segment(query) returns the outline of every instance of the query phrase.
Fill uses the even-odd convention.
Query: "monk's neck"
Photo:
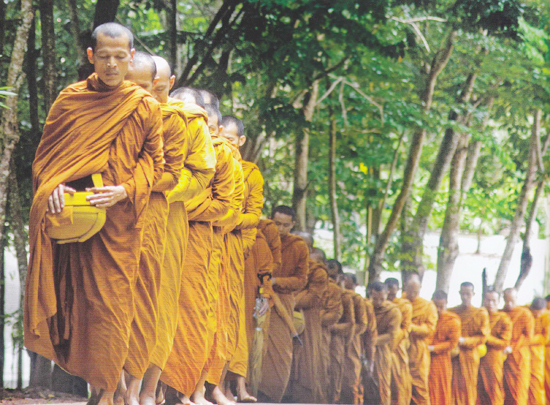
[[[102,81],[98,75],[98,81],[103,88],[104,86],[107,90],[111,91],[114,90],[122,85],[123,81],[122,81],[116,85],[115,86],[111,86]]]
[[[471,310],[475,308],[473,305],[469,304],[462,304],[461,307],[463,310]]]

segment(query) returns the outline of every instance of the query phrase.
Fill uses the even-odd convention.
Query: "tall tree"
[[[118,0],[97,0],[95,9],[93,27],[95,28],[101,24],[114,21],[119,7],[120,1]]]
[[[43,73],[44,93],[45,111],[48,111],[57,97],[56,84],[56,50],[55,45],[54,12],[54,4],[53,0],[40,0],[40,13],[42,40],[42,57],[44,65]]]
[[[336,260],[340,260],[341,254],[341,245],[340,222],[337,199],[336,178],[336,154],[337,134],[336,119],[331,107],[330,109],[329,146],[328,172],[329,190],[329,196],[330,202],[333,233],[333,255]]]

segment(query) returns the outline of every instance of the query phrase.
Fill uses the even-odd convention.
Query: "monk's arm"
[[[374,360],[375,348],[375,342],[377,338],[378,334],[377,329],[376,318],[372,304],[370,302],[366,302],[367,314],[368,319],[366,332],[363,335],[363,341],[365,349],[365,357],[370,361]]]
[[[355,298],[361,301],[359,303],[356,307],[357,308],[356,315],[356,328],[355,333],[361,335],[367,330],[368,322],[367,309],[362,297]]]
[[[435,327],[437,323],[437,311],[433,303],[430,302],[429,306],[426,310],[427,312],[426,321],[421,325],[411,324],[411,333],[418,337],[423,338],[429,337],[435,331]]]
[[[335,324],[342,317],[343,313],[343,307],[341,297],[342,295],[336,294],[336,290],[327,290],[327,296],[325,302],[324,308],[321,312],[321,322],[323,327],[328,327]]]
[[[480,313],[478,323],[478,330],[476,335],[468,337],[464,337],[464,340],[461,346],[467,348],[472,349],[480,345],[485,344],[490,334],[490,326],[487,312],[484,311]]]
[[[203,121],[202,123],[189,124],[189,138],[187,150],[183,149],[184,161],[184,166],[177,184],[171,191],[168,196],[168,202],[181,201],[187,201],[201,193],[208,185],[214,175],[216,166],[216,156],[208,130]]]
[[[269,246],[272,254],[273,262],[273,272],[279,269],[281,265],[282,261],[281,254],[281,243],[278,230],[276,226],[273,222],[267,222],[267,225],[262,230]]]
[[[307,282],[308,264],[309,255],[307,245],[302,241],[294,242],[293,250],[295,261],[295,269],[293,275],[286,277],[275,277],[274,290],[281,293],[289,293],[298,291],[304,288]]]
[[[327,272],[320,268],[314,271],[310,278],[306,289],[298,294],[296,298],[296,309],[309,309],[319,305],[322,295],[326,288],[328,281]]]
[[[254,228],[259,224],[263,205],[263,187],[264,181],[260,171],[254,168],[248,177],[247,182],[249,189],[249,193],[244,208],[244,212],[241,216],[238,224],[237,225],[237,229],[245,229]]]
[[[244,184],[242,168],[239,162],[235,159],[233,160],[234,178],[234,190],[231,196],[231,203],[228,212],[222,217],[213,222],[214,226],[224,227],[224,233],[232,231],[237,223],[241,214],[242,204],[244,197]],[[214,193],[214,186],[213,191]]]
[[[503,350],[510,345],[512,334],[512,325],[511,320],[507,317],[503,317],[500,322],[500,329],[497,333],[496,336],[491,333],[487,339],[487,346],[489,346],[496,349]]]
[[[461,332],[461,325],[459,319],[452,319],[449,324],[444,326],[445,329],[447,329],[448,333],[446,337],[446,341],[434,345],[433,352],[438,354],[450,351],[457,346]]]
[[[394,349],[397,343],[401,321],[401,313],[398,308],[393,308],[388,315],[388,320],[389,328],[387,329],[387,333],[381,335],[379,334],[376,340],[376,346],[388,344]]]
[[[184,156],[183,152],[186,148],[186,144],[188,141],[187,128],[187,124],[183,117],[174,113],[164,120],[163,125],[164,149],[164,155],[165,163],[163,175],[154,186],[153,191],[158,192],[162,192],[171,190],[177,185],[183,168]]]
[[[412,324],[412,305],[404,305],[399,308],[401,309],[402,321],[399,335],[397,340],[401,341],[404,339],[408,339],[411,330]]]
[[[256,241],[256,235],[257,229],[255,228],[250,228],[246,229],[242,229],[241,232],[242,239],[243,245],[243,252],[246,258],[254,245]]]
[[[258,275],[266,274],[266,275],[272,272],[273,265],[273,261],[269,247],[266,242],[264,238],[259,238],[257,241],[259,252],[258,256],[257,271]],[[271,298],[274,294],[271,283],[270,278],[266,276],[262,278],[263,282],[261,285],[263,288],[263,296],[267,298]],[[258,278],[258,283],[260,282],[260,278]]]
[[[345,322],[339,323],[332,325],[331,330],[333,334],[336,334],[341,336],[348,337],[352,336],[354,330],[355,322],[355,318],[354,307],[353,302],[349,296],[342,296],[342,303],[344,307],[344,312],[347,316]]]

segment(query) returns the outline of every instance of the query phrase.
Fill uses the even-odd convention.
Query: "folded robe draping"
[[[393,301],[398,307],[401,313],[402,319],[400,327],[400,332],[396,349],[393,353],[392,372],[392,400],[395,405],[409,405],[411,400],[412,392],[412,380],[409,368],[409,357],[408,352],[410,344],[409,337],[412,321],[412,305],[407,299],[396,297]]]

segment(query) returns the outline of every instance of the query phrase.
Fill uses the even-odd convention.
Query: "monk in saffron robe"
[[[410,344],[409,337],[412,321],[412,306],[408,299],[396,297],[399,290],[399,281],[394,278],[389,278],[384,281],[388,288],[388,300],[397,305],[401,313],[402,318],[397,347],[393,354],[392,369],[392,404],[397,405],[409,405],[411,400],[412,392],[412,383],[409,366],[409,357],[408,352]]]
[[[505,358],[504,349],[509,346],[512,333],[512,322],[506,313],[498,310],[499,300],[500,296],[498,292],[493,290],[489,290],[484,294],[483,304],[489,315],[489,321],[491,330],[486,342],[487,352],[485,356],[481,358],[479,369],[477,405],[504,405],[503,373],[503,366]]]
[[[274,402],[280,402],[284,394],[289,380],[292,362],[292,352],[293,344],[290,330],[282,316],[292,316],[295,303],[293,293],[304,288],[307,282],[309,249],[301,237],[289,233],[295,222],[295,213],[290,207],[280,206],[274,209],[272,213],[272,219],[279,229],[281,245],[282,266],[274,271],[272,281],[272,288],[282,304],[282,308],[277,308],[271,316],[268,334],[268,346],[266,355],[263,362],[262,371],[262,380],[259,387],[259,394]]]
[[[330,361],[331,327],[337,323],[343,315],[342,290],[337,284],[335,280],[337,276],[337,272],[332,271],[329,275],[328,284],[321,300],[321,319],[322,333],[320,357],[321,363],[320,370],[318,375],[322,388],[319,399],[319,403],[328,403],[329,393],[329,389],[332,377],[329,372],[330,366]],[[327,272],[329,271],[327,267]]]
[[[163,172],[162,125],[159,103],[141,87],[123,80],[134,52],[132,32],[115,22],[97,26],[92,35],[92,47],[86,51],[95,71],[87,80],[73,84],[61,92],[49,113],[33,164],[33,202],[30,214],[30,260],[26,283],[24,323],[25,343],[30,350],[52,360],[68,372],[83,378],[91,385],[95,403],[104,404],[111,403],[127,356],[131,325],[134,315],[134,293],[145,213],[152,185],[159,180]],[[57,244],[46,235],[46,226],[71,223],[72,210],[65,206],[64,193],[74,193],[76,189],[94,193],[86,198],[91,205],[106,209],[106,222],[100,231],[84,242]],[[104,187],[93,187],[90,176],[96,173],[102,174]]]
[[[363,401],[368,402],[369,398],[369,394],[373,390],[367,391],[372,381],[374,374],[374,367],[376,347],[376,341],[378,334],[377,330],[376,317],[372,301],[368,298],[364,298],[367,315],[367,324],[366,331],[363,333],[362,338],[363,356],[362,361],[363,365],[362,370],[362,379]],[[376,391],[376,397],[378,397],[378,393]]]
[[[357,285],[357,280],[355,275],[351,273],[345,273],[343,277],[343,284],[345,289],[353,293],[352,298],[354,305],[355,323],[355,327],[353,335],[349,341],[344,363],[344,372],[341,399],[341,403],[352,404],[363,404],[363,388],[361,378],[363,352],[362,335],[366,332],[368,324],[367,309],[367,304],[364,298],[355,292]]]
[[[504,381],[505,405],[518,405],[527,404],[531,370],[530,365],[531,358],[529,345],[534,333],[534,318],[530,310],[524,307],[517,306],[517,291],[513,288],[509,288],[504,291],[503,296],[505,303],[503,311],[507,313],[512,322],[512,336],[510,345],[505,350],[508,356],[504,363]]]
[[[476,403],[477,393],[477,382],[479,370],[480,352],[480,346],[484,345],[490,333],[490,330],[487,311],[483,308],[474,308],[471,303],[475,294],[473,284],[466,282],[461,284],[459,293],[463,304],[449,310],[459,316],[461,321],[461,335],[459,339],[459,354],[452,359],[453,368],[452,385],[452,397],[455,405],[467,405]]]
[[[353,334],[355,327],[355,317],[353,300],[350,294],[345,292],[341,285],[341,279],[343,272],[341,263],[334,259],[332,259],[327,262],[327,267],[330,277],[336,280],[336,284],[340,288],[343,311],[343,313],[338,322],[330,327],[331,339],[329,348],[330,356],[330,365],[328,375],[330,376],[329,387],[328,403],[339,403],[340,399],[346,352],[347,345]]]
[[[529,389],[528,402],[531,405],[543,405],[547,402],[545,401],[544,380],[544,355],[545,345],[549,338],[550,314],[546,309],[546,303],[544,299],[540,298],[535,298],[531,304],[530,309],[535,319],[535,324],[534,335],[530,342],[531,356],[531,376]]]
[[[387,300],[388,291],[386,284],[377,281],[369,284],[369,291],[376,316],[377,332],[374,373],[377,379],[381,405],[391,405],[392,354],[396,349],[400,332],[401,318],[401,313],[397,305]]]
[[[545,374],[544,372],[545,378],[545,387],[546,399],[546,403],[550,404],[550,339],[546,342],[545,349]],[[545,297],[547,310],[550,311],[550,295]]]
[[[200,194],[185,203],[189,222],[189,232],[187,250],[181,280],[177,329],[174,338],[172,349],[160,380],[186,397],[193,396],[194,403],[204,403],[203,391],[197,388],[203,386],[207,373],[205,367],[215,335],[209,327],[209,322],[212,318],[212,278],[217,277],[210,270],[210,256],[213,250],[213,235],[212,222],[221,218],[229,212],[232,194],[234,190],[234,163],[231,151],[225,143],[213,140],[214,149],[216,154],[216,172],[208,188]],[[203,116],[203,131],[209,131],[205,126],[207,118],[206,113],[198,104],[202,104],[202,98],[194,89],[181,88],[172,93],[172,97],[185,102],[189,107],[194,106]],[[182,367],[182,361],[187,365]]]
[[[429,404],[429,393],[428,382],[430,367],[430,353],[428,350],[428,344],[434,332],[437,321],[437,310],[433,302],[425,300],[419,296],[421,285],[418,279],[410,277],[405,287],[406,298],[411,302],[412,308],[412,320],[410,336],[410,346],[409,350],[410,372],[412,380],[412,399],[411,403],[418,405]]]
[[[427,347],[431,354],[429,382],[430,405],[447,405],[451,399],[452,383],[452,372],[451,351],[457,346],[461,331],[460,318],[454,313],[447,311],[447,295],[444,291],[438,290],[434,294],[432,299],[438,311],[438,320],[431,344]]]

